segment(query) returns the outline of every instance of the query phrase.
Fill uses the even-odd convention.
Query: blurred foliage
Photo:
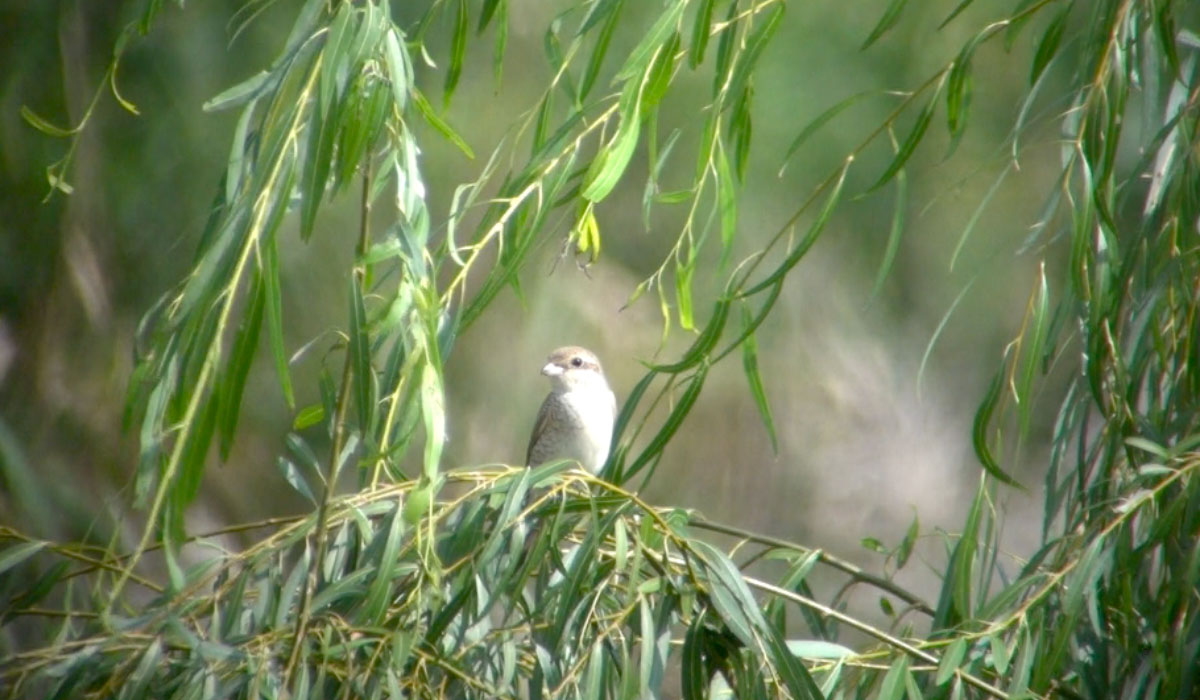
[[[206,111],[238,110],[221,176],[191,264],[141,321],[126,418],[139,442],[131,497],[146,519],[131,543],[112,525],[110,540],[53,541],[6,524],[0,562],[5,654],[0,675],[11,697],[643,697],[675,692],[684,697],[1188,697],[1197,694],[1200,571],[1197,400],[1197,265],[1200,8],[1180,1],[1022,1],[967,33],[955,57],[892,95],[893,111],[841,154],[771,236],[747,235],[740,186],[752,177],[756,75],[786,17],[784,1],[673,0],[648,6],[613,0],[567,3],[548,21],[542,41],[551,79],[435,222],[420,154],[439,141],[474,159],[477,146],[446,119],[473,49],[490,43],[492,75],[503,76],[509,27],[518,9],[505,0],[443,1],[394,13],[386,2],[309,0],[291,5],[251,2],[230,15],[237,32],[288,15],[275,57],[204,103]],[[1006,144],[1014,177],[1045,104],[1058,128],[1058,177],[1022,247],[1066,273],[1038,275],[1024,318],[975,417],[973,437],[982,479],[959,532],[949,535],[936,603],[822,551],[647,503],[636,494],[650,481],[719,362],[737,353],[751,398],[773,442],[777,434],[756,334],[773,322],[785,284],[853,195],[892,187],[896,201],[875,289],[906,244],[908,169],[935,132],[955,151],[968,127],[982,46],[1015,41],[1034,33],[1025,95]],[[444,469],[446,361],[462,333],[484,316],[547,240],[582,267],[602,262],[613,233],[596,212],[644,165],[643,217],[679,208],[669,247],[628,295],[658,300],[664,348],[681,336],[689,346],[653,364],[625,400],[605,481],[557,465]],[[309,513],[190,534],[184,523],[212,453],[229,460],[240,425],[252,365],[269,362],[293,419],[278,475],[310,504]],[[280,231],[295,225],[302,242],[319,237],[318,216],[340,194],[357,202],[339,327],[289,353]],[[1040,548],[1015,556],[1001,552],[1001,490],[1022,487],[1036,398],[1059,373],[1069,383],[1051,437]],[[93,112],[107,94],[125,111],[137,110],[119,91],[122,60],[165,14],[192,12],[149,1],[115,37],[113,58],[75,124],[58,127],[41,105],[21,110],[26,123],[70,145],[48,172],[50,185],[77,203],[86,188],[74,179]],[[661,106],[687,97],[683,75],[705,77],[701,118],[660,134]],[[795,158],[865,97],[841,99],[797,133],[782,159]],[[890,630],[846,613],[842,593],[852,586],[877,589]],[[921,529],[916,519],[894,546],[870,539],[894,572],[908,564]],[[891,0],[861,48],[885,41],[913,8]],[[291,374],[296,358],[320,353],[322,368],[305,404]],[[808,582],[818,567],[847,580],[844,590],[823,603]],[[665,185],[665,164],[681,155],[688,165],[685,185]],[[972,17],[964,0],[938,19],[944,29]],[[422,63],[437,67],[442,105],[431,99]],[[699,535],[701,531],[739,538],[728,554]],[[253,532],[253,545],[230,552],[221,537]],[[5,474],[13,481],[18,447],[5,439]],[[877,170],[862,155],[881,146],[891,153]],[[783,568],[771,581],[756,573],[769,560]],[[972,235],[972,216],[952,259]]]

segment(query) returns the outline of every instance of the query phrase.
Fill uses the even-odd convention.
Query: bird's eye
[[[575,357],[571,359],[570,365],[577,368],[583,366],[583,359],[579,357]]]

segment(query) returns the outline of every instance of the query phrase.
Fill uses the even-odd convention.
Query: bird
[[[541,404],[527,448],[526,465],[531,467],[557,459],[574,459],[590,474],[599,474],[608,457],[613,428],[617,412],[616,398],[609,386],[597,357],[593,352],[578,346],[565,346],[552,351],[540,372],[550,379],[551,391]]]

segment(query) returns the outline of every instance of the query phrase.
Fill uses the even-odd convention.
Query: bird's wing
[[[532,464],[534,446],[538,443],[544,431],[548,424],[551,411],[551,400],[554,394],[549,394],[540,406],[530,438],[527,448],[526,460],[525,461],[526,466],[536,466]]]

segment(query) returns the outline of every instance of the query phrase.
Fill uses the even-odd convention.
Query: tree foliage
[[[494,75],[502,75],[510,7],[506,0],[434,2],[412,23],[399,24],[386,1],[305,0],[274,62],[206,103],[206,110],[241,110],[209,219],[189,274],[146,315],[143,351],[130,382],[128,421],[141,440],[133,494],[146,519],[133,547],[47,542],[7,527],[0,562],[8,651],[0,676],[12,697],[646,697],[675,687],[683,697],[1189,697],[1197,692],[1200,560],[1198,270],[1198,9],[1182,1],[1023,1],[969,35],[957,55],[902,94],[893,114],[847,153],[772,236],[732,266],[739,230],[738,194],[752,144],[755,72],[786,14],[782,0],[583,1],[567,4],[546,29],[544,45],[553,80],[441,215],[429,211],[420,158],[422,138],[442,138],[473,159],[473,145],[445,120],[412,66],[434,55],[445,103],[452,100],[472,49],[491,39]],[[1007,143],[1015,171],[1044,103],[1055,109],[1062,174],[1022,247],[1065,271],[1040,274],[1024,319],[977,413],[974,434],[982,480],[959,533],[947,537],[941,596],[932,603],[828,554],[649,504],[636,495],[701,393],[711,367],[737,352],[762,419],[774,431],[754,342],[790,275],[823,233],[865,148],[890,142],[891,163],[865,176],[870,188],[896,187],[898,206],[881,277],[904,234],[905,169],[932,132],[943,128],[953,148],[968,125],[980,47],[1035,36],[1028,91]],[[635,175],[645,177],[645,207],[682,206],[686,211],[667,257],[630,295],[657,294],[666,332],[688,332],[692,344],[674,360],[651,365],[622,408],[612,460],[603,481],[556,464],[538,468],[445,468],[444,362],[459,337],[512,285],[537,243],[560,236],[552,222],[569,216],[568,254],[595,263],[607,236],[596,208]],[[248,373],[264,343],[296,420],[278,464],[283,479],[312,502],[310,514],[198,535],[186,533],[183,521],[213,451],[226,458],[238,429]],[[317,404],[295,407],[280,278],[280,232],[294,225],[306,241],[327,201],[348,192],[360,202],[342,326],[330,346]],[[1017,557],[1000,552],[998,494],[1017,483],[1037,394],[1057,371],[1069,384],[1052,431],[1040,549]],[[817,598],[805,580],[819,566],[910,608],[886,631]],[[658,134],[658,108],[677,95],[683,74],[711,77],[705,108],[688,139]],[[684,188],[665,190],[658,176],[692,142],[692,175]],[[860,98],[837,103],[797,133],[788,158]],[[868,49],[905,18],[906,1],[892,0],[863,45]],[[116,48],[109,83],[127,41],[152,29],[162,3],[152,2]],[[262,534],[245,551],[223,551],[218,536],[244,527]],[[703,539],[705,531],[737,535],[742,562]],[[763,557],[782,561],[784,574],[769,582],[746,569]],[[915,523],[889,555],[903,567],[920,532]],[[26,121],[55,136],[75,134],[26,109]],[[66,191],[71,152],[49,172],[52,185]],[[376,207],[386,207],[394,224],[371,230]],[[633,36],[628,54],[610,50],[617,35]],[[962,21],[967,0],[952,9],[942,26]],[[632,172],[638,149],[646,152],[647,173]]]

